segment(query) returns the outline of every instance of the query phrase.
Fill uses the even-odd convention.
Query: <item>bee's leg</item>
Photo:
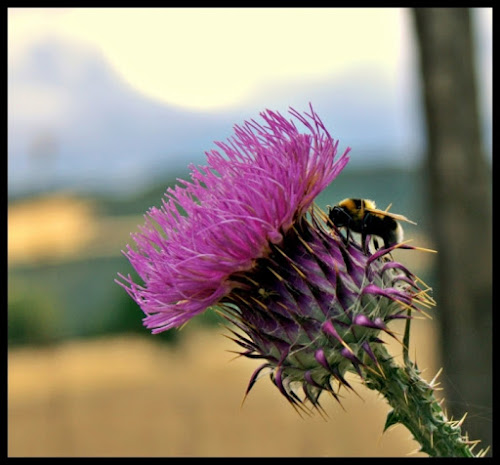
[[[350,238],[350,230],[348,226],[341,226],[343,227],[338,227],[338,234],[342,240],[343,244],[346,246],[347,246]],[[346,232],[345,235],[341,232],[343,231],[344,227]]]
[[[366,240],[367,238],[367,234],[364,232],[362,232],[361,235],[361,240],[363,252],[366,254],[369,252],[369,245]]]
[[[346,246],[348,245],[350,237],[350,232],[349,228],[345,228],[346,230],[345,236],[339,229],[339,235],[342,240],[343,244]]]
[[[369,220],[368,215],[365,215],[363,219],[361,230],[361,243],[363,251],[366,255],[369,251],[369,244],[366,243],[367,235],[366,231],[368,228],[368,222]]]
[[[391,247],[391,243],[385,238],[384,239],[384,248],[387,249],[390,247]],[[385,262],[386,261],[393,260],[392,256],[390,253],[384,257]]]
[[[346,227],[345,246],[346,244],[346,247],[349,243],[350,238],[350,234],[351,232],[349,227]]]
[[[375,250],[379,250],[380,246],[379,248],[379,244],[376,238],[375,237],[373,241],[374,243]]]

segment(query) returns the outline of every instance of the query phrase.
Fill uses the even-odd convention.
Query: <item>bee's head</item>
[[[348,226],[352,219],[351,215],[349,213],[346,208],[337,205],[332,207],[328,205],[328,214],[329,218],[335,226],[339,227]]]

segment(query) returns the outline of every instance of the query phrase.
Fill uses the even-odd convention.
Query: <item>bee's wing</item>
[[[377,214],[390,217],[396,220],[403,221],[416,225],[417,223],[414,222],[405,217],[405,216],[393,213],[389,213],[388,211],[384,211],[377,209],[373,209],[365,208],[365,210],[371,213]]]

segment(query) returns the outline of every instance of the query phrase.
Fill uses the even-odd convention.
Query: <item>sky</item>
[[[207,109],[231,106],[249,99],[254,89],[267,81],[287,77],[304,77],[339,72],[362,63],[370,64],[390,76],[396,74],[401,53],[408,47],[408,33],[405,29],[405,12],[399,9],[289,8],[284,9],[236,8],[177,8],[117,9],[111,8],[55,9],[14,9],[9,9],[9,63],[14,66],[37,40],[50,35],[63,39],[87,42],[100,49],[108,61],[133,87],[150,96],[165,102],[186,107]],[[361,31],[368,40],[355,40]],[[334,48],[338,42],[343,46]]]
[[[144,146],[143,159],[157,163],[159,149],[148,150],[139,133],[113,156],[113,142],[132,132],[130,126],[134,124],[148,142],[161,135],[159,127],[153,135],[140,125],[161,118],[174,134],[165,136],[163,143],[173,153],[207,149],[208,131],[212,140],[222,140],[219,127],[231,127],[267,108],[285,111],[290,105],[304,111],[312,99],[317,112],[343,136],[358,145],[401,153],[400,161],[410,163],[423,144],[415,41],[410,11],[402,8],[8,8],[9,125],[9,176],[14,183],[23,178],[24,185],[33,184],[39,176],[27,153],[48,132],[54,134],[61,148],[59,157],[52,158],[53,173],[61,176],[93,175],[96,165],[91,153],[105,164],[120,159],[121,166],[136,171],[137,153],[125,147]],[[475,10],[474,19],[477,31],[479,88],[483,111],[491,118],[492,72],[492,8]],[[77,151],[90,139],[103,142],[85,148],[90,160],[87,167]],[[97,119],[90,113],[81,113],[86,102],[96,102]],[[143,121],[120,123],[127,112]],[[89,128],[85,138],[70,138],[83,127]],[[115,128],[117,133],[102,134],[99,127]],[[120,99],[135,101],[134,106],[122,106]],[[155,112],[158,106],[168,109],[169,114]],[[111,108],[101,108],[106,101]],[[140,112],[137,102],[142,97]],[[182,131],[190,125],[191,132]]]

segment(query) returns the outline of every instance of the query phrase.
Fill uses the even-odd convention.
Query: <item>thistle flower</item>
[[[129,276],[117,281],[145,312],[144,325],[156,333],[180,326],[209,307],[216,307],[230,323],[231,336],[241,349],[241,355],[264,360],[250,378],[247,394],[258,378],[267,371],[282,395],[296,408],[305,409],[308,404],[320,411],[320,396],[326,391],[339,401],[337,388],[353,389],[346,377],[347,372],[359,375],[368,387],[382,393],[394,409],[389,416],[386,427],[398,422],[405,424],[429,455],[472,455],[458,424],[449,423],[433,395],[433,387],[421,379],[417,368],[405,356],[405,368],[397,367],[379,337],[384,333],[396,338],[389,326],[392,320],[411,317],[411,312],[433,304],[427,290],[411,271],[392,259],[390,253],[396,247],[412,249],[409,245],[399,244],[371,253],[354,240],[347,241],[314,203],[316,196],[334,180],[348,162],[349,147],[338,157],[338,141],[334,140],[311,106],[309,115],[290,110],[295,122],[269,110],[262,113],[263,125],[254,120],[234,128],[236,134],[225,143],[217,142],[224,155],[215,149],[207,153],[207,166],[190,166],[191,178],[168,190],[160,208],[151,208],[139,233],[132,235],[137,247],[128,246],[125,254],[144,283],[138,284]]]

